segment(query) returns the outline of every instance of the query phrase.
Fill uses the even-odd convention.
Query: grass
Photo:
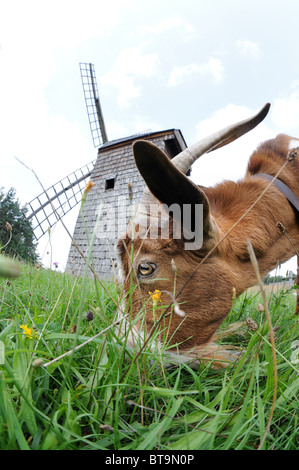
[[[237,300],[223,326],[251,317],[260,326],[256,332],[246,331],[243,336],[234,336],[225,340],[245,349],[243,359],[224,370],[213,370],[210,365],[203,365],[195,372],[187,364],[167,369],[163,368],[162,359],[147,349],[138,355],[118,342],[114,328],[109,327],[116,320],[117,286],[109,283],[104,288],[88,277],[80,278],[41,268],[24,266],[22,274],[13,280],[0,279],[0,342],[4,355],[0,368],[0,449],[65,450],[93,449],[112,450],[254,450],[258,449],[293,450],[298,449],[298,396],[299,386],[298,363],[298,317],[294,316],[295,302],[294,290],[272,294],[269,306],[274,331],[277,368],[277,392],[274,396],[274,368],[273,355],[265,313],[258,304],[263,301],[259,293],[247,293]],[[44,367],[33,368],[34,360],[41,359],[47,363],[98,334],[96,338],[73,353]],[[31,329],[31,338],[19,326],[24,325]],[[269,424],[274,399],[274,413]]]

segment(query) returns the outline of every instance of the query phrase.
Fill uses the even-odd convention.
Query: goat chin
[[[186,364],[194,370],[197,370],[202,364],[211,365],[211,368],[216,370],[225,368],[237,362],[242,357],[243,353],[242,348],[226,344],[217,344],[217,341],[233,334],[243,334],[249,322],[238,322],[230,325],[226,330],[222,330],[214,334],[209,342],[192,348],[187,349],[176,347],[172,345],[171,348],[163,347],[162,342],[156,339],[150,341],[146,347],[152,354],[157,356],[165,368],[171,368],[182,364]],[[127,320],[124,316],[119,314],[119,325],[117,329],[117,334],[120,340],[131,350],[139,350],[143,347],[147,337],[143,329],[138,329]]]

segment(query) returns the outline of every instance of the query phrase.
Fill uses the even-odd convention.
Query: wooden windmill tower
[[[46,191],[47,195],[43,193],[28,204],[31,210],[26,217],[33,222],[33,229],[38,239],[57,221],[57,212],[63,215],[80,202],[82,193],[89,179],[95,184],[88,194],[83,209],[84,223],[79,213],[74,232],[73,237],[83,254],[87,254],[91,237],[98,219],[96,235],[92,251],[93,266],[100,278],[111,279],[115,273],[116,266],[115,245],[118,238],[126,228],[131,213],[131,209],[138,201],[145,187],[144,182],[135,165],[132,150],[132,145],[134,141],[141,138],[151,141],[157,145],[172,158],[187,147],[180,130],[174,129],[155,132],[147,132],[111,141],[108,139],[100,103],[93,63],[80,63],[80,69],[85,100],[92,137],[94,146],[98,148],[97,159],[54,185]],[[66,270],[74,274],[83,273],[85,261],[72,243],[69,253]],[[130,182],[132,189],[132,198],[129,194],[128,186]],[[99,210],[101,214],[99,219]]]

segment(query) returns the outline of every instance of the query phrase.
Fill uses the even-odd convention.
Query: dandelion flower
[[[84,190],[83,195],[84,196],[86,197],[87,194],[95,184],[96,183],[94,183],[91,181],[89,181],[86,186]]]
[[[161,294],[160,290],[157,290],[157,289],[153,292],[149,292],[149,293],[151,296],[152,300],[157,302],[160,301],[161,301]]]
[[[89,181],[85,189],[86,192],[90,191],[90,189],[96,184],[91,181]]]
[[[81,203],[82,206],[84,204],[88,193],[95,184],[91,181],[89,181],[86,186],[83,192]]]
[[[36,336],[36,332],[32,332],[32,330],[30,327],[29,329],[27,325],[19,325],[22,330],[23,328],[23,334],[25,334],[27,338],[32,339],[33,339],[34,336]]]

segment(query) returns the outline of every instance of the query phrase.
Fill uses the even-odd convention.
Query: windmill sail
[[[95,160],[72,173],[61,180],[36,197],[26,205],[27,211],[25,215],[26,219],[31,222],[31,227],[37,240],[38,240],[63,216],[81,201],[81,196],[91,174]],[[99,98],[94,66],[92,63],[80,63],[81,76],[85,100],[94,146],[98,148],[108,141],[108,139],[102,112]]]
[[[95,161],[93,161],[72,173],[53,185],[44,192],[36,197],[26,205],[27,210],[26,219],[31,222],[31,226],[33,230],[36,239],[39,240],[60,218],[66,214],[81,201],[82,194],[91,174]]]
[[[86,105],[90,126],[93,142],[95,147],[97,148],[108,141],[108,139],[104,121],[100,103],[96,79],[94,65],[90,63],[80,63],[81,76],[84,94]]]

